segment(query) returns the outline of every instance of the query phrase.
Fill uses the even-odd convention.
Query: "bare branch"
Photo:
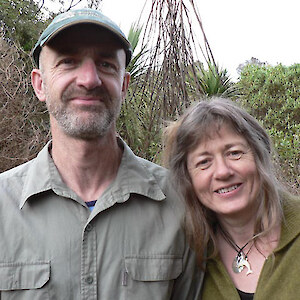
[[[24,53],[18,45],[14,44],[8,45],[3,36],[4,35],[0,35],[0,51],[1,55],[0,66],[0,113],[1,117],[0,122],[0,157],[1,161],[0,172],[11,168],[34,157],[44,144],[49,138],[49,133],[48,116],[44,113],[45,109],[36,99],[33,94],[29,80],[28,71],[27,67],[31,64],[29,56]]]

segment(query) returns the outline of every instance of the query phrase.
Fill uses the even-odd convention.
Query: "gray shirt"
[[[0,174],[0,299],[44,300],[51,299],[73,300],[82,299],[121,300],[126,299],[133,300],[200,299],[200,291],[203,275],[197,268],[194,255],[187,245],[181,226],[182,217],[184,212],[182,205],[167,179],[167,171],[163,168],[135,156],[125,143],[124,151],[117,177],[101,196],[92,212],[80,198],[64,184],[48,151],[49,143],[32,161]]]

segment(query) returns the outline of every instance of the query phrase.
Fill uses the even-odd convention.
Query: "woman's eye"
[[[230,151],[228,156],[232,159],[236,159],[237,160],[241,158],[244,153],[244,152],[240,150],[236,150],[234,151]]]
[[[196,163],[196,168],[203,170],[208,168],[210,165],[210,160],[208,159],[204,159],[199,161]]]

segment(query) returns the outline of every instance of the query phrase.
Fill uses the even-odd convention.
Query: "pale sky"
[[[263,62],[267,62],[273,65],[280,63],[285,65],[289,65],[300,62],[300,0],[194,0],[198,8],[203,25],[216,62],[223,68],[226,68],[233,79],[237,78],[236,68],[242,63],[254,57]],[[132,23],[138,20],[145,2],[145,0],[102,0],[102,11],[120,26],[126,35]],[[148,17],[150,11],[149,5],[153,0],[147,0],[147,4],[142,15],[142,20]],[[199,40],[203,37],[200,35]]]

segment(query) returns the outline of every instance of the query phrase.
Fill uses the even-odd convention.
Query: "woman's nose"
[[[218,179],[226,179],[232,175],[233,174],[233,170],[231,167],[230,162],[225,159],[227,158],[221,157],[215,160],[215,170],[214,168],[215,178]]]

